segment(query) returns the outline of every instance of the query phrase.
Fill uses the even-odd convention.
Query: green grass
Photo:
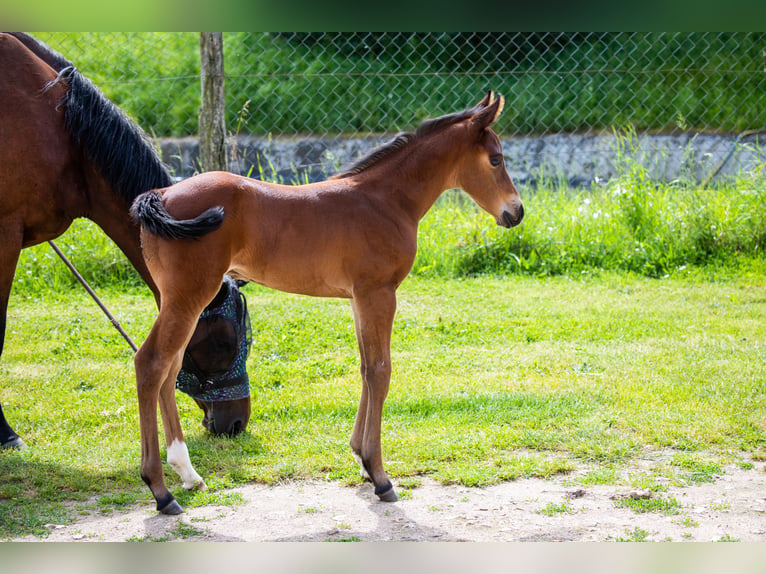
[[[561,503],[555,503],[551,502],[537,512],[550,517],[559,515],[560,514],[572,514],[576,512],[576,511],[568,501],[565,501]]]
[[[615,501],[615,506],[619,508],[627,508],[632,510],[637,513],[657,512],[667,515],[674,515],[680,513],[681,505],[675,498],[666,499],[661,497],[641,498],[628,498],[621,498]]]
[[[734,274],[711,281],[702,272],[660,280],[607,272],[579,278],[486,277],[467,279],[411,278],[402,285],[393,338],[393,378],[384,412],[383,441],[386,466],[394,479],[428,476],[446,483],[481,485],[522,477],[546,477],[593,465],[619,469],[648,448],[678,451],[668,472],[689,475],[691,483],[719,472],[705,461],[736,460],[766,449],[764,378],[766,324],[763,274]],[[80,506],[107,511],[134,503],[153,505],[138,475],[140,452],[131,351],[96,307],[79,289],[28,296],[16,289],[11,302],[8,335],[0,370],[4,383],[2,400],[6,414],[31,447],[28,451],[0,453],[0,536],[46,533],[45,524],[63,522]],[[201,412],[187,396],[179,395],[179,407],[193,462],[211,486],[212,494],[183,494],[179,479],[167,468],[168,485],[187,505],[227,501],[226,487],[255,481],[269,483],[290,478],[319,478],[356,484],[360,479],[347,445],[359,395],[358,357],[348,302],[285,295],[251,285],[245,288],[255,330],[248,366],[253,389],[253,412],[248,432],[234,439],[213,438],[200,426]],[[108,306],[138,342],[144,337],[155,314],[153,300],[145,289],[103,291]],[[590,474],[591,482],[620,481],[619,475]]]
[[[557,188],[551,181],[534,190],[522,189],[526,216],[519,228],[509,231],[492,225],[486,213],[480,210],[463,193],[447,192],[421,223],[418,259],[414,268],[415,273],[427,276],[458,276],[488,274],[569,275],[588,273],[593,269],[626,271],[652,277],[660,277],[681,272],[690,267],[749,266],[753,260],[763,261],[766,245],[766,173],[756,171],[712,189],[701,189],[692,179],[660,184],[650,179],[646,169],[633,161],[635,147],[634,132],[629,129],[618,135],[625,149],[621,152],[623,175],[607,183],[588,189]]]

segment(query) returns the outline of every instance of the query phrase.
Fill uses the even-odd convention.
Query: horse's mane
[[[393,154],[394,152],[407,146],[417,139],[427,136],[443,128],[467,119],[476,113],[481,108],[475,107],[466,110],[426,120],[419,125],[415,132],[402,132],[396,135],[393,139],[372,151],[350,166],[333,176],[333,180],[358,174]]]
[[[41,42],[26,34],[15,33],[11,34],[58,73],[58,77],[46,86],[46,91],[63,80],[69,88],[61,103],[64,109],[65,126],[75,144],[81,147],[84,153],[111,187],[130,205],[135,197],[143,191],[170,186],[173,182],[172,177],[143,131],[127,115],[104,96],[102,92],[78,71],[71,62]]]

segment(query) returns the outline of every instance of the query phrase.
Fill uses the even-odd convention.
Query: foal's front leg
[[[382,500],[388,502],[396,501],[397,497],[392,485],[383,467],[381,444],[381,421],[383,405],[387,395],[390,382],[391,369],[390,354],[390,340],[396,306],[395,291],[392,287],[369,292],[355,293],[352,302],[355,324],[360,351],[363,386],[359,409],[350,441],[351,447],[357,459],[361,461],[362,469],[375,485],[375,494]]]

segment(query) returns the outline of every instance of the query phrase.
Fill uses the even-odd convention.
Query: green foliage
[[[561,503],[555,503],[551,502],[547,504],[543,509],[538,510],[538,513],[548,516],[555,516],[561,514],[572,514],[576,512],[576,511],[568,501],[565,501]]]
[[[414,268],[415,274],[452,276],[523,273],[537,276],[586,273],[596,269],[626,271],[651,277],[659,277],[683,271],[688,267],[738,265],[753,260],[762,261],[766,240],[766,173],[756,171],[711,189],[702,189],[693,181],[654,182],[649,177],[647,168],[638,161],[634,130],[618,134],[620,176],[606,184],[578,190],[559,188],[550,181],[533,190],[522,190],[526,215],[521,225],[511,230],[496,227],[486,214],[466,201],[463,195],[446,194],[422,222],[418,256]]]
[[[762,65],[763,33],[720,33],[690,34],[642,33],[566,34],[534,33],[520,36],[506,33],[344,34],[225,33],[224,38],[228,126],[233,127],[244,104],[250,100],[250,111],[240,133],[262,134],[396,132],[428,116],[440,115],[470,104],[489,87],[506,96],[508,105],[497,126],[501,133],[541,133],[605,129],[631,122],[640,130],[703,128],[738,131],[766,124],[762,95],[766,89]],[[196,134],[200,98],[198,35],[193,33],[38,33],[39,37],[71,60],[149,132],[160,136]]]
[[[626,497],[615,500],[615,505],[619,508],[628,508],[638,513],[658,512],[667,515],[674,515],[680,513],[681,504],[674,498],[665,499],[660,497],[640,498]]]
[[[102,288],[140,288],[144,282],[125,256],[105,234],[102,230],[89,220],[80,219],[75,221],[66,233],[54,241],[89,284]],[[23,250],[16,271],[14,282],[14,288],[21,293],[30,294],[81,288],[80,284],[64,263],[46,242]]]
[[[692,455],[682,453],[675,455],[671,463],[672,465],[677,467],[685,472],[684,479],[691,484],[697,484],[705,482],[715,482],[716,477],[723,474],[723,470],[718,463],[706,460],[702,460]]]
[[[622,542],[645,542],[647,539],[649,533],[645,530],[638,527],[636,527],[631,531],[626,530],[627,537],[617,537],[615,541]]]

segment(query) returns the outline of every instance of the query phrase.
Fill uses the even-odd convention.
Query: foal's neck
[[[448,136],[437,134],[412,143],[395,154],[375,175],[382,186],[387,186],[388,191],[402,209],[408,213],[415,222],[419,222],[431,208],[438,198],[445,190],[457,187],[456,168],[459,160],[461,144],[450,140]]]

